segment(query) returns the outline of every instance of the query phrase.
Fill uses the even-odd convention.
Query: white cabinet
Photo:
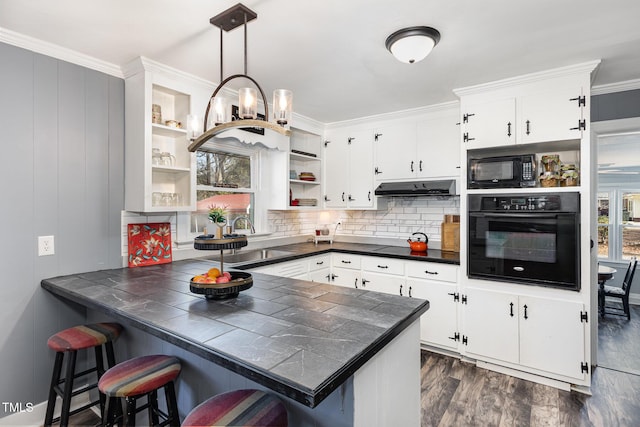
[[[409,179],[415,177],[417,168],[416,149],[416,144],[417,138],[415,121],[408,121],[400,123],[378,128],[374,132],[375,164],[374,171],[376,180],[381,181]]]
[[[418,116],[410,120],[402,120],[377,128],[374,132],[375,164],[374,171],[376,180],[382,182],[386,181],[437,178],[448,177],[456,177],[460,175],[460,129],[457,123],[459,119],[459,110],[456,105],[455,108],[448,107],[431,113]]]
[[[316,282],[331,283],[331,255],[322,255],[320,256],[316,256],[308,259],[309,272],[308,276],[308,280]]]
[[[469,288],[465,293],[467,302],[464,308],[464,327],[462,343],[466,345],[463,350],[469,354],[517,364],[519,359],[518,322],[518,297],[511,294],[485,291]]]
[[[485,92],[477,88],[455,90],[461,96],[461,109],[462,139],[467,149],[495,147],[519,143],[532,143],[581,139],[586,127],[585,107],[587,99],[583,82],[571,75],[525,82],[519,85],[514,83],[513,86],[496,84],[496,90],[490,86]]]
[[[331,253],[331,283],[337,285],[341,286],[359,288],[361,285],[360,281],[361,277],[361,264],[362,256],[357,255],[338,253]]]
[[[449,177],[459,177],[461,172],[460,163],[460,127],[458,123],[458,108],[433,117],[432,116],[419,121],[417,128],[416,158],[417,160],[416,177],[421,179]]]
[[[367,257],[362,257],[362,268],[361,287],[366,290],[398,295],[405,296],[410,296],[409,291],[406,285],[404,262],[403,260],[377,257]]]
[[[125,112],[127,124],[125,134],[125,209],[138,212],[189,211],[195,210],[195,154],[188,151],[187,147],[189,143],[186,128],[188,115],[193,111],[205,111],[208,88],[192,84],[179,75],[173,75],[165,70],[159,70],[161,66],[145,59],[139,58],[128,66],[125,75]]]
[[[407,279],[406,285],[410,296],[428,300],[430,304],[429,310],[421,316],[421,341],[432,346],[453,350],[457,350],[458,342],[455,337],[460,335],[460,330],[458,324],[458,316],[459,294],[457,288],[457,277],[458,269],[457,265],[410,261],[405,261]]]
[[[371,209],[375,207],[373,168],[373,140],[371,132],[366,130],[340,130],[327,132],[324,151],[325,165],[325,195],[324,199],[325,207],[332,208]]]
[[[582,131],[586,129],[586,121],[583,121],[583,103],[587,101],[583,94],[583,89],[578,85],[555,85],[555,87],[520,97],[519,102],[519,110],[521,114],[518,130],[518,142],[525,143],[578,139],[582,138]]]
[[[463,141],[468,149],[500,146],[514,144],[516,140],[515,131],[516,122],[515,117],[516,110],[515,105],[515,98],[497,99],[486,99],[477,97],[469,100],[463,99],[462,104],[462,113]]]
[[[465,352],[480,358],[501,361],[534,369],[545,373],[582,380],[585,378],[585,340],[584,305],[578,302],[547,298],[519,295],[473,288],[468,288],[465,295],[467,300],[464,310],[465,321],[462,342],[466,345]]]

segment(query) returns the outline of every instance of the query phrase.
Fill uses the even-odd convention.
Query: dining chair
[[[627,271],[623,280],[622,287],[604,286],[604,297],[611,297],[620,299],[624,308],[621,309],[610,306],[604,306],[604,314],[609,314],[626,316],[629,321],[630,319],[629,296],[630,290],[637,265],[637,257],[632,257],[628,267]]]

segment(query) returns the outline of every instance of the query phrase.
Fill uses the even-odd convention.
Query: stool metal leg
[[[148,411],[149,421],[150,425],[155,426],[159,426],[158,405],[157,390],[154,390],[147,394],[148,404]]]
[[[103,358],[103,352],[101,346],[94,347],[95,351],[96,369],[96,373],[97,381],[98,383],[105,371],[104,367]],[[98,391],[99,393],[100,409],[101,417],[104,417],[105,403],[105,395]]]
[[[68,425],[71,400],[73,389],[77,351],[69,351],[67,357],[68,355],[65,374],[65,385],[62,400],[62,404],[60,420],[60,427],[65,427]]]
[[[56,354],[53,371],[47,406],[44,424],[44,427],[49,427],[52,423],[55,406],[57,395],[55,388],[59,382],[61,373],[64,354],[63,352],[56,352]]]
[[[124,423],[125,427],[135,427],[136,413],[136,397],[126,397],[126,408],[125,419]]]
[[[114,351],[113,346],[113,342],[109,341],[105,343],[105,347],[107,358],[107,363],[109,368],[110,368],[116,365]]]
[[[169,421],[169,425],[173,427],[179,427],[180,423],[178,410],[174,384],[172,380],[171,382],[167,383],[165,387],[165,394],[167,405],[168,417]]]

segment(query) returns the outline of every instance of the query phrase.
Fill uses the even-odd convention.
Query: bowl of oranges
[[[190,291],[197,294],[202,294],[208,299],[220,299],[233,298],[238,296],[239,292],[251,288],[253,283],[252,277],[250,273],[238,271],[231,272],[223,271],[216,267],[209,269],[206,273],[194,276],[191,280],[190,285]]]

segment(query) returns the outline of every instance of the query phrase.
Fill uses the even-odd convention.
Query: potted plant
[[[218,227],[216,235],[217,238],[222,238],[222,232],[223,228],[227,223],[227,216],[226,207],[212,205],[214,206],[209,206],[208,219]]]

